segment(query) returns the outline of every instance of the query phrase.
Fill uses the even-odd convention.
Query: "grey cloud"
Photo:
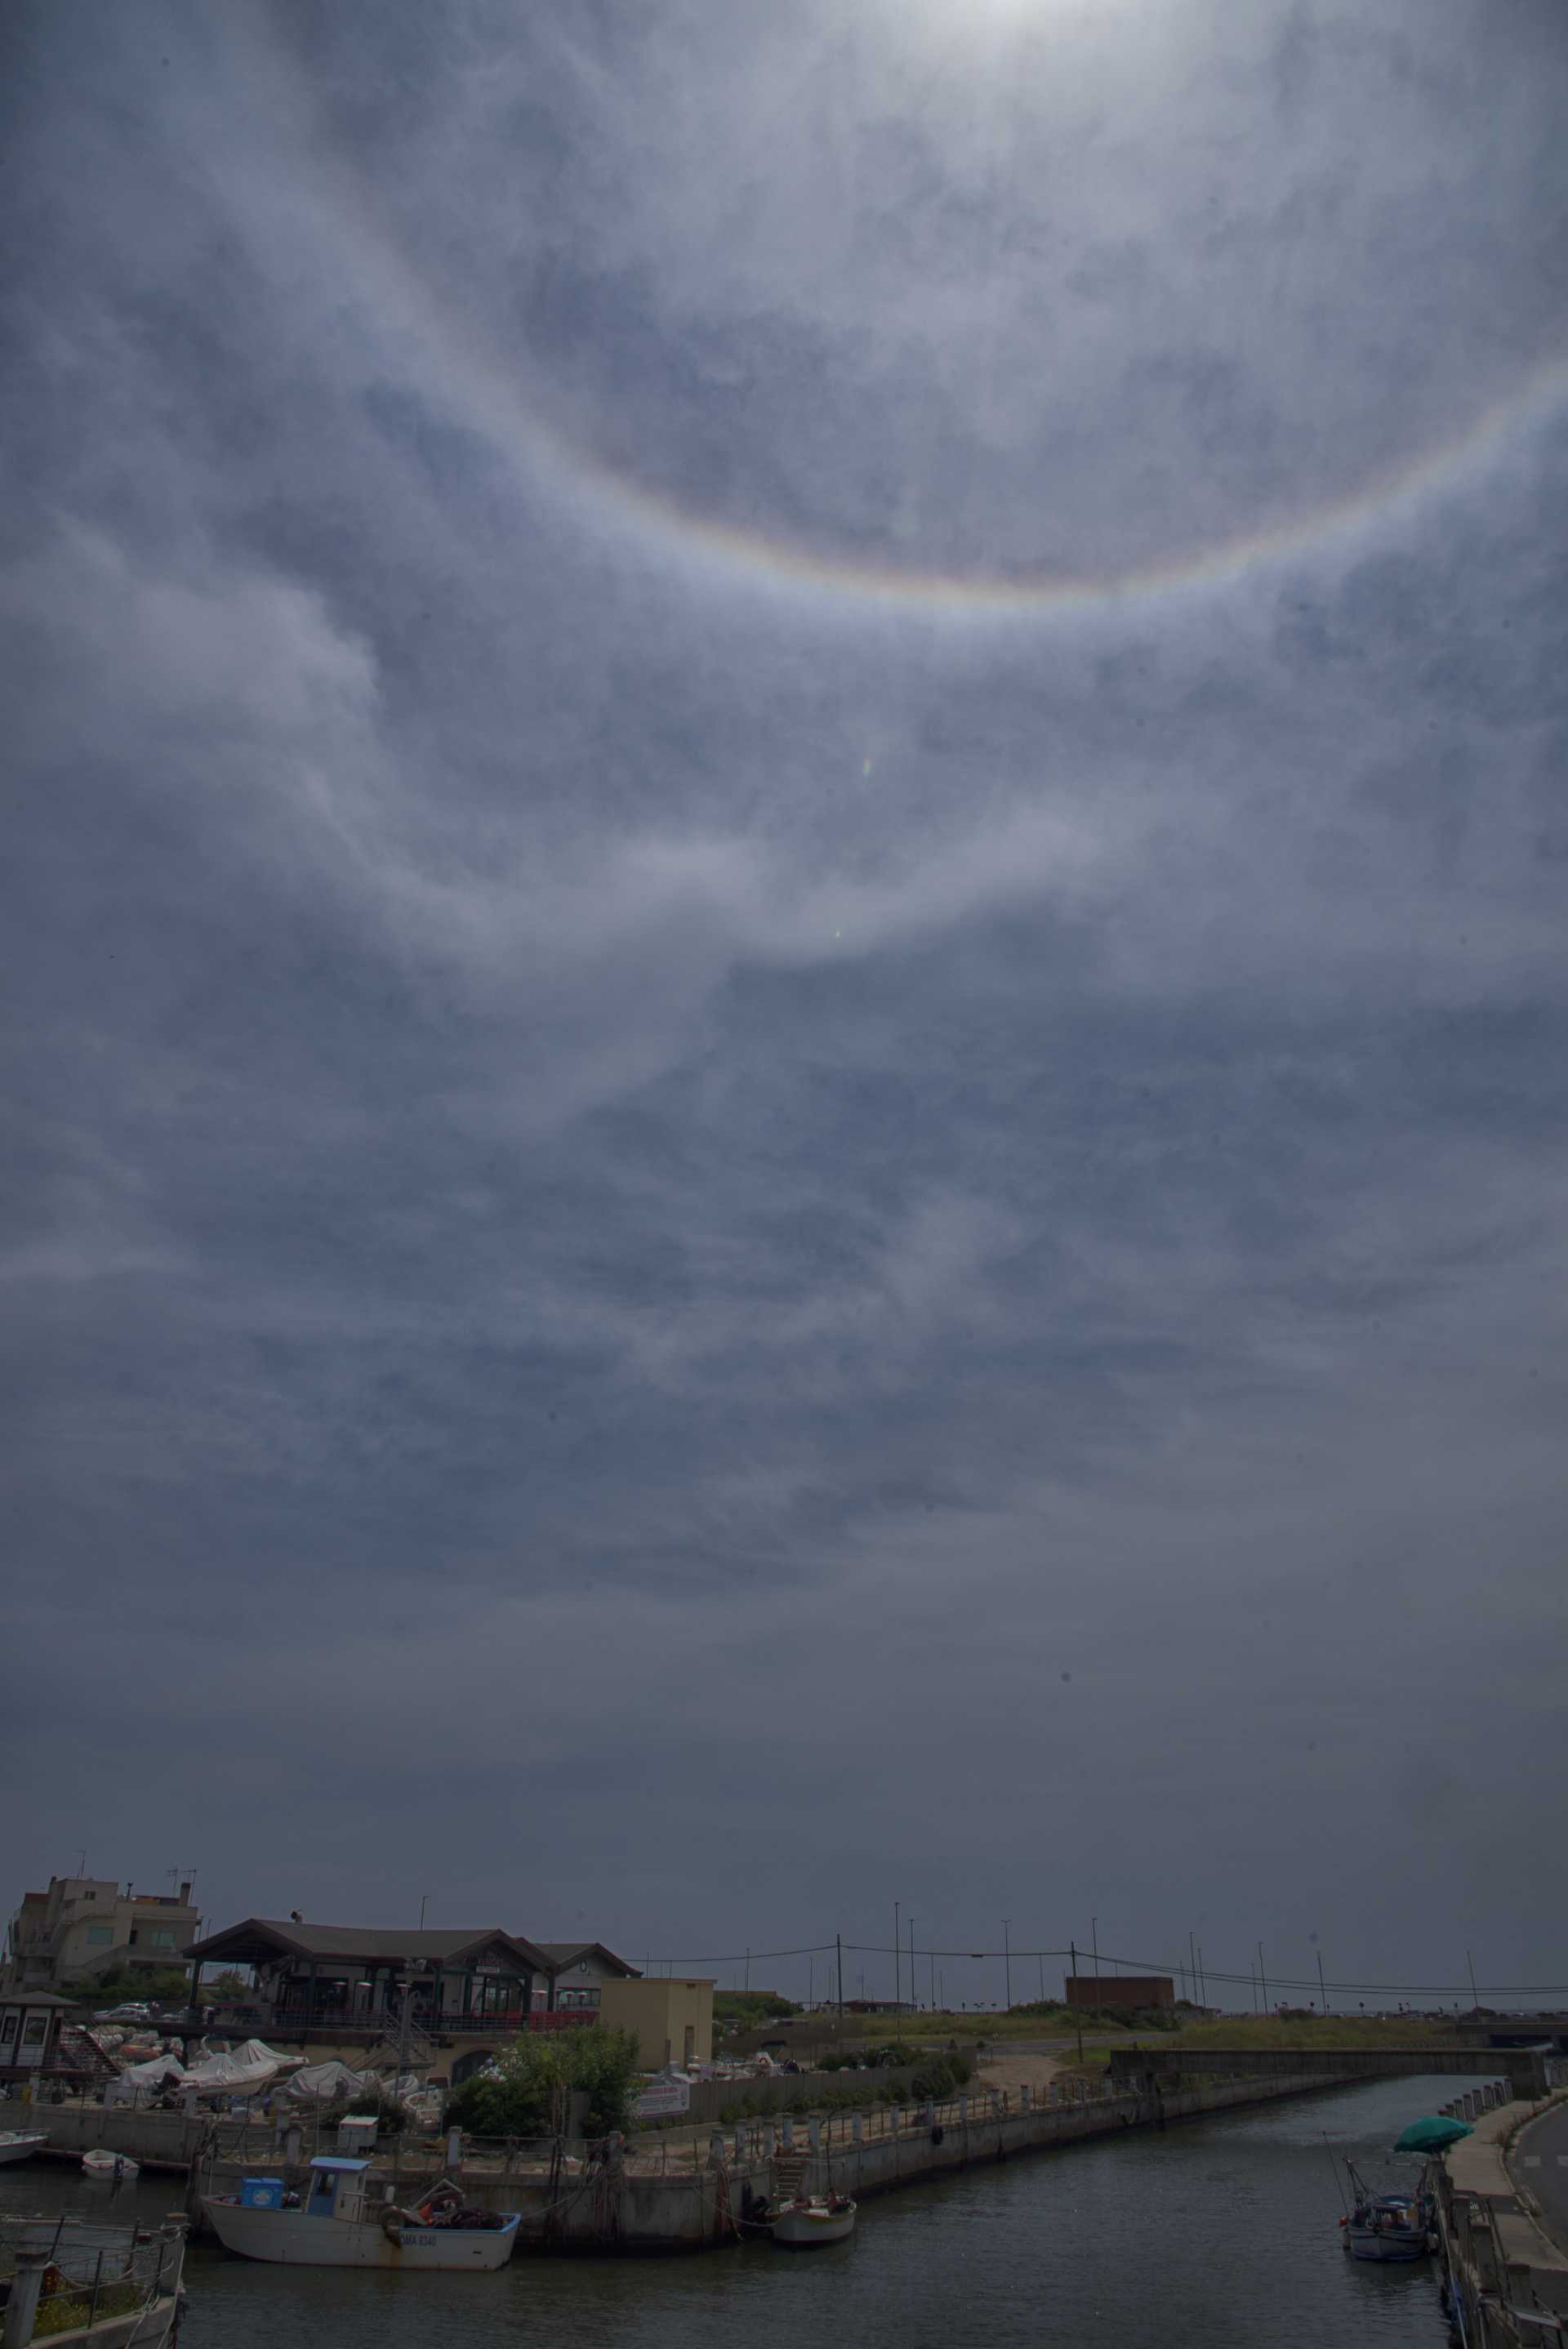
[[[1161,1956],[1202,1901],[1207,1946],[1332,1927],[1346,1962],[1397,1976],[1508,1878],[1519,1898],[1496,1964],[1546,1979],[1563,1920],[1528,1879],[1529,1837],[1555,1834],[1564,1146],[1562,802],[1564,445],[1542,392],[1427,486],[1232,575],[1074,607],[885,606],[704,551],[583,480],[573,449],[770,539],[887,564],[1098,567],[1259,532],[1429,455],[1549,357],[1559,332],[1561,25],[1542,8],[1362,18],[1260,5],[1168,11],[1146,40],[867,7],[845,49],[810,12],[596,9],[507,30],[475,10],[97,14],[89,39],[36,11],[21,43],[34,104],[16,126],[5,569],[12,844],[5,926],[6,1511],[34,1664],[6,1726],[81,1721],[72,1759],[35,1795],[19,1869],[57,1868],[95,1815],[94,1862],[143,1876],[191,1845],[214,1908],[395,1913],[415,1858],[443,1907],[686,1955],[871,1923],[891,1870],[964,1945],[1048,1826],[1040,1939],[1121,1904],[1123,1944]],[[1367,1779],[1396,1785],[1418,1823],[1402,1886],[1354,1820]],[[1511,1709],[1462,1761],[1432,1724],[1506,1684]],[[479,1790],[515,1876],[449,1824]],[[337,1805],[302,1824],[301,1789],[347,1748]]]

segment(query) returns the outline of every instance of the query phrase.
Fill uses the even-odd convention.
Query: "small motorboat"
[[[769,2222],[773,2243],[790,2248],[813,2248],[844,2240],[854,2232],[858,2207],[851,2198],[830,2191],[825,2195],[801,2195],[772,2208]]]
[[[26,2158],[49,2141],[44,2132],[5,2131],[0,2133],[0,2164],[14,2163]]]
[[[366,2203],[365,2177],[370,2164],[364,2158],[318,2156],[312,2161],[310,2186],[304,2196],[284,2195],[279,2180],[263,2178],[244,2179],[240,2197],[207,2197],[204,2207],[220,2240],[227,2250],[255,2260],[282,2264],[483,2271],[498,2270],[511,2260],[521,2214],[465,2208],[458,2189],[444,2179],[412,2210]]]
[[[82,2169],[87,2176],[98,2181],[117,2184],[133,2182],[139,2174],[139,2164],[129,2157],[108,2149],[98,2148],[85,2153],[82,2158]]]
[[[1437,2248],[1434,2199],[1426,2189],[1374,2195],[1348,2160],[1346,2165],[1355,2198],[1349,2213],[1340,2219],[1346,2250],[1353,2259],[1381,2263],[1412,2262],[1427,2256]]]

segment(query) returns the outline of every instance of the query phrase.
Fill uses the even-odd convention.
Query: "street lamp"
[[[1004,1920],[1006,2007],[1009,2013],[1012,2005],[1010,1984],[1010,1920]]]

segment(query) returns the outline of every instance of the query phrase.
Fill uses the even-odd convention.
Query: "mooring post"
[[[3,2333],[0,2337],[4,2349],[26,2349],[32,2342],[44,2271],[49,2263],[49,2252],[42,2251],[18,2251],[15,2256],[15,2270],[5,2307]]]

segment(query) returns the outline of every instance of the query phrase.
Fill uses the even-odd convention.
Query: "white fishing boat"
[[[310,2165],[310,2187],[303,2198],[285,2198],[280,2180],[262,2178],[243,2179],[240,2197],[205,2197],[204,2209],[225,2249],[255,2260],[281,2264],[482,2271],[499,2270],[513,2256],[521,2213],[465,2210],[456,2188],[444,2181],[412,2209],[366,2203],[365,2158],[318,2156]]]
[[[770,2219],[770,2232],[775,2244],[791,2248],[814,2248],[846,2240],[854,2230],[858,2207],[852,2199],[834,2193],[824,2195],[801,2195],[773,2209]]]
[[[108,2149],[99,2148],[88,2151],[82,2158],[82,2170],[88,2176],[101,2182],[124,2183],[132,2181],[139,2175],[139,2164],[129,2157]]]
[[[1431,2196],[1426,2190],[1374,2195],[1348,2160],[1346,2165],[1355,2195],[1351,2211],[1340,2220],[1346,2251],[1357,2260],[1379,2263],[1410,2263],[1429,2255],[1437,2247]]]
[[[26,2159],[37,2149],[48,2144],[46,2136],[44,2132],[5,2131],[0,2133],[0,2164],[9,2164]]]

